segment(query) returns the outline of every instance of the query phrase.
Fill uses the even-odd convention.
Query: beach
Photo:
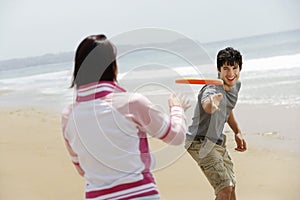
[[[60,126],[60,112],[37,106],[25,106],[21,107],[6,107],[1,109],[0,114],[1,127],[0,152],[2,161],[0,167],[0,199],[11,200],[16,199],[31,200],[70,199],[77,200],[84,198],[84,180],[77,173],[68,157],[65,149]],[[299,117],[299,107],[292,107],[269,105],[251,105],[241,104],[235,109],[236,115],[248,144],[248,150],[243,153],[234,151],[233,135],[229,130],[225,130],[228,135],[227,145],[235,165],[237,180],[237,193],[238,199],[249,200],[267,200],[298,199],[298,190],[300,186],[299,176],[300,158],[299,160],[300,151],[298,146],[300,137],[296,134],[300,129],[296,121]],[[197,165],[187,153],[183,152],[169,165],[153,172],[161,194],[161,199],[168,200],[195,199],[214,199],[213,190]],[[156,152],[155,146],[160,146],[159,141],[151,139],[151,145]],[[193,108],[186,114],[189,124]]]
[[[182,40],[158,44],[154,43],[147,46],[131,45],[117,46],[119,51],[118,66],[118,83],[129,92],[138,92],[146,96],[160,109],[169,114],[168,97],[170,93],[184,93],[191,101],[192,106],[186,113],[187,125],[191,124],[198,93],[203,85],[193,85],[175,84],[175,78],[192,77],[217,78],[216,64],[214,59],[218,50],[226,46],[238,47],[244,57],[243,67],[240,78],[242,85],[234,112],[249,149],[242,153],[234,150],[235,146],[233,134],[228,126],[223,129],[227,137],[227,146],[234,163],[234,168],[237,178],[237,198],[244,200],[299,200],[298,191],[300,187],[300,133],[300,49],[299,30],[291,32],[214,42],[201,45],[190,41]],[[57,54],[0,61],[0,156],[1,160],[0,171],[0,199],[7,200],[77,200],[84,199],[85,180],[78,175],[67,154],[60,125],[62,108],[74,101],[76,95],[70,87],[73,71],[73,52]],[[156,166],[153,171],[162,200],[202,199],[207,200],[214,199],[214,192],[195,161],[187,154],[183,146],[173,147],[153,138],[149,138],[149,143],[156,160]]]

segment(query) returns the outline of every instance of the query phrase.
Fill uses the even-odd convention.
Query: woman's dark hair
[[[228,64],[226,65],[235,66],[233,65],[238,64],[241,71],[242,67],[242,56],[239,51],[236,50],[231,47],[227,47],[227,48],[220,50],[217,55],[217,67],[219,72],[222,65],[223,67],[223,64]]]
[[[79,87],[79,86],[95,82],[104,81],[116,81],[117,72],[116,51],[116,47],[107,39],[105,35],[99,34],[101,35],[92,35],[85,38],[79,45],[76,51],[74,69],[72,82],[71,87]]]

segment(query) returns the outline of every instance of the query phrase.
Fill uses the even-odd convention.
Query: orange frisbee
[[[219,79],[202,78],[179,78],[175,80],[176,83],[181,84],[199,84],[216,85],[223,85],[223,80]]]

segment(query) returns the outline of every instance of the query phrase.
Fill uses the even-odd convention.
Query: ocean
[[[148,96],[166,95],[172,92],[180,92],[186,94],[191,100],[195,100],[201,85],[191,86],[174,84],[175,78],[184,77],[199,77],[216,78],[217,76],[215,57],[219,49],[230,46],[240,50],[244,58],[243,68],[241,72],[241,78],[242,86],[239,97],[239,104],[261,104],[284,105],[291,107],[300,106],[300,30],[289,32],[243,38],[232,40],[203,44],[197,43],[201,50],[199,54],[195,51],[188,50],[187,46],[182,45],[183,51],[186,49],[186,56],[161,48],[139,48],[138,50],[127,52],[122,49],[118,58],[119,72],[118,78],[119,84],[129,91],[135,92],[139,92]],[[22,65],[22,60],[16,59],[9,61],[0,61],[0,103],[2,107],[9,106],[44,106],[59,110],[73,101],[74,93],[73,89],[69,89],[73,67],[73,59],[69,55],[67,59],[63,59],[48,63],[39,58],[39,62],[27,62]],[[26,61],[34,60],[27,57]]]

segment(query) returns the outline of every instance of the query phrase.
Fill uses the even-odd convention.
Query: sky
[[[291,30],[300,29],[300,0],[253,0],[249,1],[243,0],[153,0],[77,0],[0,0],[0,60],[37,56],[49,53],[57,53],[75,50],[81,40],[88,35],[103,33],[112,38],[134,30],[152,27],[177,32],[184,36],[204,43],[230,39]],[[151,37],[151,42],[157,42],[159,38]]]

